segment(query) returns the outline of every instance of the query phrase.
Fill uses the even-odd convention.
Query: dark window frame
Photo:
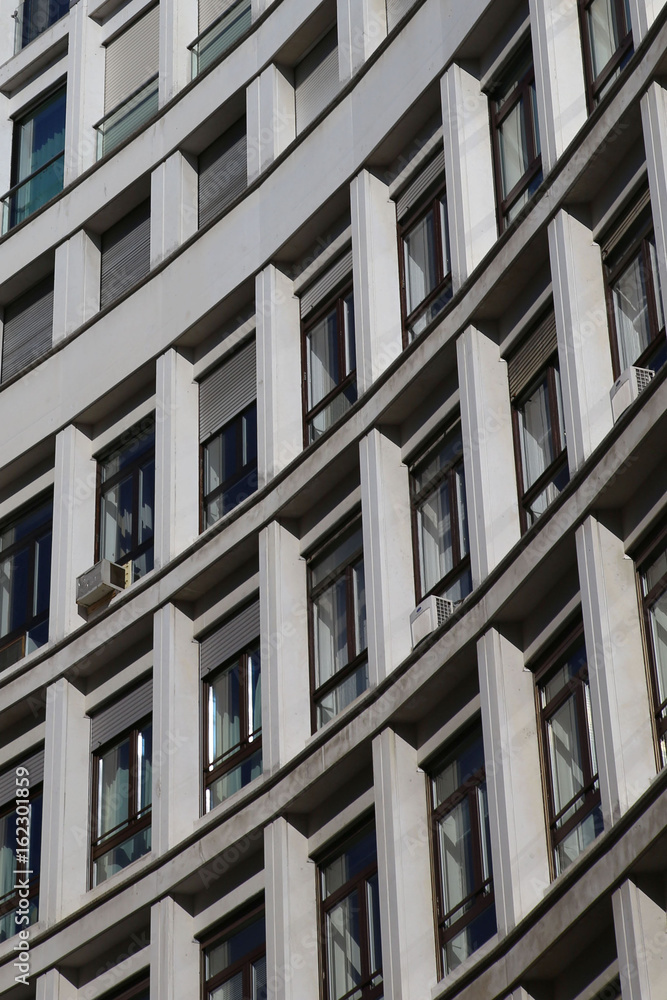
[[[442,313],[453,296],[453,284],[451,267],[445,275],[443,263],[443,236],[440,210],[443,194],[445,198],[445,227],[449,228],[447,189],[444,180],[418,201],[415,207],[397,224],[400,292],[401,298],[402,341],[404,350],[415,338],[410,336],[410,326],[435,302],[449,291],[448,299],[438,314],[429,320],[424,330],[414,336],[420,336],[432,323],[441,318]],[[436,268],[438,278],[435,287],[409,314],[407,311],[407,280],[404,256],[405,238],[415,226],[427,216],[431,210],[434,214],[435,246]],[[447,232],[447,244],[451,259],[451,243]]]
[[[30,804],[38,797],[42,796],[42,810],[43,808],[43,780],[31,787],[29,797],[19,799],[15,797],[0,808],[0,819],[5,817],[16,811],[17,804],[22,802]],[[4,900],[0,900],[0,919],[18,908],[20,898],[17,888],[6,895]],[[40,874],[35,878],[30,879],[27,898],[29,902],[39,897]],[[20,873],[21,869],[19,862],[15,859],[16,870]],[[20,929],[17,925],[15,932],[16,935]],[[43,834],[43,812],[42,815],[42,830]],[[25,850],[25,848],[18,848],[18,850]],[[40,873],[41,875],[41,862],[40,864]]]
[[[26,656],[26,644],[29,631],[50,620],[51,579],[49,566],[49,606],[45,612],[27,617],[22,626],[18,626],[0,639],[0,655],[22,639],[20,660]],[[44,522],[32,531],[0,552],[0,563],[13,555],[30,543],[31,554],[26,591],[26,599],[31,604],[34,594],[35,572],[34,545],[45,532],[46,525],[50,522]],[[43,494],[22,508],[0,525],[0,535],[18,524],[32,513],[51,504],[50,534],[53,542],[53,498],[48,494]]]
[[[266,954],[266,940],[263,946],[259,946],[222,970],[210,979],[206,980],[206,950],[218,942],[226,940],[246,925],[261,917],[266,918],[264,901],[244,909],[235,916],[200,941],[201,983],[201,1000],[208,1000],[210,993],[241,970],[243,974],[243,996],[252,997],[252,964]]]
[[[12,120],[12,138],[11,169],[10,173],[11,185],[2,200],[15,194],[19,188],[33,179],[40,173],[56,163],[64,154],[64,147],[66,140],[66,133],[63,142],[63,150],[55,155],[31,173],[19,176],[21,148],[21,128],[27,118],[39,110],[41,106],[46,105],[63,92],[65,99],[65,112],[67,105],[67,77],[62,77],[58,82],[31,101],[23,108],[20,115]],[[9,219],[8,230],[13,228],[33,215],[57,196],[57,194],[48,199],[18,222],[14,220],[14,209],[9,205]]]
[[[133,998],[150,990],[150,978],[144,974],[140,974],[140,978],[134,979],[131,984],[121,987],[119,991],[106,994],[99,1000],[133,1000]]]
[[[227,492],[253,472],[258,470],[257,437],[257,402],[255,398],[251,403],[228,421],[205,440],[200,443],[199,451],[200,459],[200,533],[213,525],[207,525],[207,504]],[[243,454],[243,418],[254,408],[255,410],[255,454],[254,458],[233,475],[224,480],[210,492],[205,494],[206,468],[206,449],[215,439],[223,434],[231,426],[236,425],[236,442],[237,454]],[[239,505],[244,500],[239,500],[212,523],[215,524]],[[249,495],[257,491],[257,486]]]
[[[648,567],[667,547],[667,523],[663,523],[650,537],[639,550],[634,558],[637,592],[642,624],[644,650],[651,704],[652,724],[656,756],[656,764],[659,770],[667,767],[667,697],[661,703],[659,695],[659,684],[652,639],[652,631],[650,623],[650,608],[667,589],[667,573],[658,580],[647,594],[643,594],[643,575]],[[666,748],[664,762],[662,758],[661,745],[663,740]],[[665,717],[659,718],[664,711]]]
[[[631,25],[626,22],[626,16],[624,0],[610,0],[614,7],[618,25],[623,27],[625,31],[615,52],[597,77],[593,77],[593,68],[592,51],[588,20],[588,10],[596,0],[578,0],[578,8],[584,68],[587,108],[590,115],[603,97],[602,92],[618,69],[623,67],[634,51]]]
[[[308,333],[327,315],[336,310],[337,336],[337,357],[340,374],[346,371],[345,299],[352,294],[352,305],[354,309],[354,292],[352,278],[349,274],[338,289],[321,301],[301,323],[302,389],[302,420],[304,449],[320,439],[315,437],[311,442],[309,427],[310,422],[329,406],[337,397],[353,386],[356,400],[357,390],[356,343],[355,346],[355,367],[325,396],[309,410],[308,405],[309,382],[308,377]],[[334,421],[333,426],[339,421]]]

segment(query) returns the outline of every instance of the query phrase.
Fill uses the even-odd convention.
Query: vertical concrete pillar
[[[490,629],[477,643],[482,721],[484,745],[497,924],[500,937],[505,936],[541,898],[550,880],[543,802],[533,677],[524,667],[522,651],[511,641],[495,629]]]
[[[152,847],[155,854],[162,854],[192,832],[194,824],[200,813],[200,784],[201,780],[198,645],[192,637],[192,620],[176,605],[168,604],[156,611],[154,618],[153,717],[153,761]]]
[[[655,772],[655,759],[642,639],[635,585],[633,562],[625,557],[621,537],[600,520],[589,516],[575,532],[592,707],[600,781],[602,809],[606,827],[615,822],[644,792]]]
[[[435,939],[433,929],[431,866],[427,820],[427,801],[424,774],[418,770],[415,749],[393,731],[386,729],[372,741],[379,884],[383,975],[386,995],[398,1000],[429,996],[437,981]]]
[[[488,99],[480,88],[479,80],[457,64],[452,64],[441,79],[441,95],[449,228],[453,287],[456,292],[497,239],[497,226],[489,119]]]
[[[386,676],[409,654],[411,647],[409,616],[415,605],[408,469],[401,462],[400,446],[376,428],[360,441],[360,461],[364,562],[370,683],[375,684]]]
[[[198,230],[198,176],[196,166],[187,155],[177,150],[164,161],[151,174],[151,184],[150,251],[152,268],[171,253]]]
[[[575,3],[564,3],[560,0],[530,0],[531,35],[534,61],[538,117],[539,121],[543,170],[545,175],[551,171],[560,156],[587,119],[586,97],[578,9]]]
[[[95,535],[97,468],[91,454],[91,439],[74,425],[69,425],[56,435],[51,586],[49,631],[51,640],[60,640],[83,623],[76,602],[76,578],[93,564],[95,551]]]
[[[60,972],[54,968],[36,977],[35,982],[35,994],[36,1000],[77,1000],[78,994],[78,989]]]
[[[188,46],[198,36],[198,4],[183,0],[160,0],[159,35],[159,103],[162,107],[191,80],[191,54]]]
[[[273,265],[268,265],[256,277],[256,333],[257,359],[258,479],[260,488],[286,466],[303,448],[301,380],[302,376],[300,310],[299,301],[293,292],[293,281]]]
[[[360,68],[387,35],[386,0],[364,0],[357,2],[350,0],[337,0],[337,17],[339,68],[340,83],[346,83]]]
[[[593,242],[591,230],[562,208],[549,225],[548,232],[565,430],[569,468],[572,474],[584,463],[613,425],[609,393],[613,379],[603,276],[599,246]]]
[[[185,997],[196,997],[200,988],[200,947],[194,937],[192,916],[169,896],[161,899],[151,907],[151,923],[150,1000],[180,1000]]]
[[[350,193],[352,228],[353,271],[357,375],[358,391],[361,395],[402,351],[402,335],[396,213],[395,204],[389,199],[387,186],[368,170],[364,170],[351,181]]]
[[[95,163],[97,156],[97,136],[93,126],[104,114],[104,89],[105,51],[101,44],[102,27],[88,16],[89,0],[80,0],[70,8],[67,77],[67,99],[65,137],[64,184],[68,184]]]
[[[311,733],[309,662],[306,589],[306,563],[300,556],[299,540],[288,528],[275,521],[262,530],[259,535],[261,652],[262,662],[262,705],[264,772],[271,773],[301,750]]]
[[[663,906],[628,879],[612,895],[612,901],[622,995],[624,1000],[659,1000],[667,994],[667,936],[665,912]]]
[[[319,995],[317,948],[318,934],[318,917],[316,901],[316,868],[309,859],[307,838],[283,816],[266,826],[264,832],[266,930],[267,984],[269,997],[273,1000],[301,1000]]]
[[[81,229],[55,249],[53,337],[54,344],[68,336],[98,312],[100,307],[100,275],[101,261],[100,248],[97,239]]]
[[[162,566],[189,545],[199,534],[199,484],[198,385],[194,382],[192,364],[173,347],[157,359],[156,372],[155,541],[155,566]]]
[[[641,113],[653,220],[659,273],[663,300],[663,312],[667,298],[667,91],[659,82],[653,82],[641,99]]]
[[[294,87],[288,71],[271,63],[259,76],[252,80],[247,89],[247,132],[248,180],[249,184],[279,156],[295,138],[296,126]]]
[[[43,808],[43,830],[50,833],[42,839],[40,886],[40,919],[51,925],[75,910],[80,904],[88,886],[88,863],[90,844],[89,770],[90,766],[90,721],[85,712],[85,695],[71,682],[62,677],[47,689],[46,709],[45,761]]]
[[[636,49],[650,28],[665,5],[665,0],[629,0],[631,27],[632,25],[633,42]]]
[[[506,363],[501,359],[498,345],[493,338],[475,327],[469,326],[457,340],[457,355],[469,536],[473,586],[477,586],[493,569],[520,538],[520,530],[511,411]]]

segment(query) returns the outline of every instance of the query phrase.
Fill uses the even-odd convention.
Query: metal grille
[[[125,31],[109,43],[106,48],[104,113],[107,114],[130,96],[145,82],[159,71],[159,3],[136,21]]]
[[[557,337],[555,315],[552,311],[542,321],[523,343],[512,357],[508,361],[508,372],[510,395],[513,400],[528,385],[557,349]]]
[[[0,371],[0,381],[5,382],[50,349],[52,341],[54,286],[52,274],[9,305],[5,306],[2,342],[2,357]]]
[[[655,373],[650,369],[640,368],[636,367],[635,369],[637,382],[638,393],[640,393],[647,388],[653,378]]]
[[[148,715],[152,714],[153,682],[151,678],[93,716],[91,726],[91,747],[94,751]]]
[[[247,146],[246,119],[242,118],[199,155],[198,223],[200,228],[222,212],[247,186]]]
[[[150,270],[150,200],[146,200],[102,235],[100,308],[103,308],[116,299],[146,276]]]
[[[435,598],[436,605],[437,623],[437,627],[439,627],[447,621],[454,611],[454,603],[450,600],[439,597]]]
[[[294,68],[296,120],[296,130],[297,134],[304,130],[335,97],[339,87],[337,31],[334,26]]]
[[[256,397],[256,346],[254,336],[251,341],[203,380],[200,384],[200,442],[203,442],[249,405]]]
[[[259,600],[255,600],[231,618],[202,640],[200,644],[200,674],[202,678],[255,641],[260,636],[260,613]]]

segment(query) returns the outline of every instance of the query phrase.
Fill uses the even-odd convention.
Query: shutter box
[[[353,264],[352,257],[352,248],[350,247],[337,261],[314,281],[301,296],[300,302],[301,314],[303,320],[318,304],[325,301],[339,285],[343,284],[347,278],[351,276]]]
[[[52,341],[54,289],[53,274],[5,307],[2,336],[2,355],[0,369],[0,381],[5,382],[51,349]]]
[[[295,101],[296,115],[296,133],[303,131],[335,97],[339,89],[338,47],[336,26],[320,40],[294,68]]]
[[[557,338],[555,316],[553,311],[546,315],[543,319],[508,361],[508,374],[510,395],[513,400],[522,392],[545,365],[557,349]]]
[[[259,600],[256,599],[200,641],[200,675],[203,679],[214,670],[251,645],[260,635],[260,611]]]
[[[159,4],[152,8],[106,46],[104,112],[106,116],[134,93],[145,83],[159,71]]]
[[[93,715],[91,721],[91,749],[96,750],[152,713],[153,682],[151,677],[122,697]]]
[[[204,442],[254,401],[256,397],[256,343],[254,338],[201,381],[200,386],[200,442]]]
[[[100,308],[102,309],[135,285],[150,272],[150,200],[149,198],[103,234],[101,241],[101,275]]]
[[[16,799],[16,767],[24,767],[28,770],[29,786],[31,790],[43,781],[44,773],[44,750],[43,748],[27,757],[20,759],[0,776],[0,810]]]
[[[397,217],[399,221],[406,216],[411,209],[416,206],[431,187],[444,183],[445,176],[444,149],[440,150],[407,186],[397,200]]]
[[[205,150],[199,156],[198,224],[200,229],[214,218],[222,213],[231,202],[247,188],[247,141],[246,120],[244,116]]]

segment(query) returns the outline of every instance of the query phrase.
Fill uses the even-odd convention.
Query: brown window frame
[[[224,923],[200,942],[201,982],[201,1000],[208,1000],[210,993],[240,971],[243,975],[243,997],[252,997],[252,964],[266,954],[266,932],[264,943],[234,962],[207,980],[206,975],[206,952],[210,947],[231,937],[245,926],[262,917],[266,922],[265,903],[261,902],[245,908],[229,921]]]
[[[42,796],[42,824],[40,832],[40,839],[44,834],[43,817],[43,781],[39,781],[34,787],[29,788],[30,794],[25,798],[17,799],[16,796],[0,808],[0,819],[15,812],[17,805],[22,803],[31,804],[38,796]],[[0,900],[0,919],[17,909],[20,900],[18,887],[7,893],[4,900]],[[37,905],[39,906],[40,875],[35,878],[30,878],[27,898],[29,902],[37,898]],[[24,862],[20,862],[15,858],[16,871],[18,874],[26,870]],[[19,930],[33,924],[22,924],[20,928],[17,924],[14,934],[4,939],[9,941],[12,936],[18,934]],[[17,854],[27,848],[17,846]],[[19,828],[17,827],[15,836],[19,836]],[[17,765],[10,770],[16,770]],[[41,875],[41,859],[40,861],[40,873]],[[28,829],[30,835],[30,823]]]
[[[667,572],[645,596],[643,590],[643,576],[646,570],[662,551],[667,550],[667,524],[663,524],[651,537],[638,552],[634,559],[636,572],[637,592],[641,617],[649,688],[651,697],[652,719],[656,753],[656,763],[659,769],[667,768],[667,697],[661,703],[659,695],[659,684],[652,639],[652,631],[650,623],[650,608],[667,589]],[[665,716],[661,718],[663,711]]]
[[[442,182],[424,198],[420,199],[417,204],[397,225],[398,241],[399,273],[401,296],[402,340],[404,349],[442,316],[441,314],[453,296],[453,289],[451,265],[451,245],[449,233],[448,205],[446,183]],[[431,210],[434,215],[436,270],[438,277],[436,285],[420,303],[408,315],[407,308],[407,280],[404,255],[404,239],[414,227],[427,216]],[[410,327],[432,304],[448,292],[449,293],[438,314],[430,319],[423,330],[417,334],[411,335]],[[445,225],[447,229],[446,240],[450,258],[450,270],[444,274],[443,257],[443,236],[440,209],[443,196],[445,197]]]
[[[200,466],[200,533],[215,524],[256,491],[258,486],[257,419],[257,399],[247,406],[200,444],[199,450]],[[233,426],[235,431],[237,455],[243,455],[243,421],[254,408],[255,414],[254,418],[255,428],[254,455],[249,462],[242,466],[233,474],[207,493],[205,492],[206,472],[206,450],[216,438]],[[254,487],[245,495],[240,497],[215,520],[207,525],[207,504],[252,476],[254,471]]]
[[[589,114],[593,112],[596,106],[605,95],[601,93],[611,80],[618,69],[622,68],[634,52],[631,25],[627,23],[624,0],[610,0],[614,7],[618,24],[623,26],[624,32],[618,47],[608,62],[597,77],[593,76],[592,50],[587,13],[595,0],[578,0],[578,7],[585,78],[587,107]]]

